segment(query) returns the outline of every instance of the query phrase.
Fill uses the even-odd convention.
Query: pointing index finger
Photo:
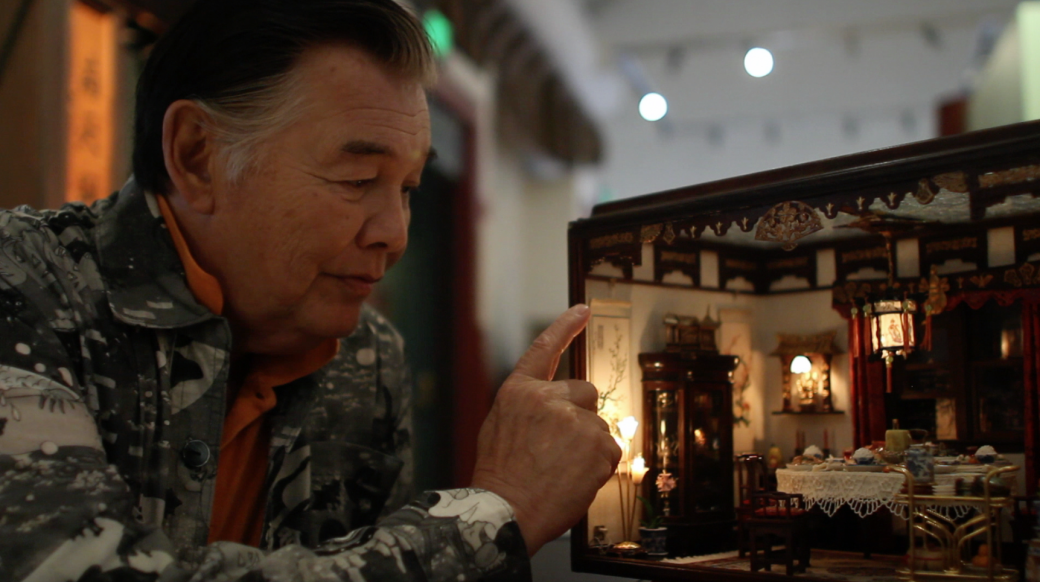
[[[554,374],[560,357],[573,340],[586,326],[590,317],[590,308],[582,303],[572,307],[561,315],[544,331],[534,341],[525,354],[521,357],[514,370],[514,374],[519,374],[542,380],[550,380]]]

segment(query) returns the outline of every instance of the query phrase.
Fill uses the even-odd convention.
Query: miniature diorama
[[[601,205],[569,229],[571,301],[591,304],[593,320],[572,351],[572,369],[600,389],[600,411],[625,453],[615,478],[604,487],[571,537],[573,570],[651,580],[754,578],[766,570],[811,578],[844,550],[903,579],[957,578],[1012,581],[1025,571],[1036,513],[1028,498],[1036,495],[1040,370],[1040,121],[812,163]]]

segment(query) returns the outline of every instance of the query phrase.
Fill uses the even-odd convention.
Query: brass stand
[[[1018,467],[1010,466],[997,469],[990,469],[983,477],[983,496],[943,496],[915,494],[915,480],[907,469],[900,467],[892,467],[906,477],[906,493],[897,495],[895,500],[908,506],[909,547],[907,568],[897,571],[901,578],[908,580],[964,579],[1003,582],[1014,582],[1018,580],[1018,571],[1003,567],[1001,560],[1001,514],[1004,509],[1012,507],[1013,497],[995,497],[990,495],[990,482],[997,475],[1017,471]],[[916,543],[919,538],[924,546],[927,539],[937,542],[943,554],[943,571],[921,571],[916,558]],[[970,541],[985,537],[990,553],[986,568],[974,566],[970,563]],[[933,507],[971,506],[978,513],[960,524],[933,509]]]

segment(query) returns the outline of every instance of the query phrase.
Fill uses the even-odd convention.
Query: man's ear
[[[169,176],[174,188],[195,211],[204,214],[211,214],[215,206],[212,170],[215,153],[215,146],[212,134],[207,129],[209,118],[205,111],[194,102],[189,100],[179,100],[174,102],[167,108],[163,122],[162,144],[165,164]]]

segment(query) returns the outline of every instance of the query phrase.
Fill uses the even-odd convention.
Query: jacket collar
[[[121,190],[110,197],[108,207],[99,218],[96,233],[99,270],[105,283],[108,300],[114,317],[124,323],[153,329],[169,329],[190,326],[218,317],[196,301],[188,286],[184,269],[153,194],[143,191],[132,177]]]

